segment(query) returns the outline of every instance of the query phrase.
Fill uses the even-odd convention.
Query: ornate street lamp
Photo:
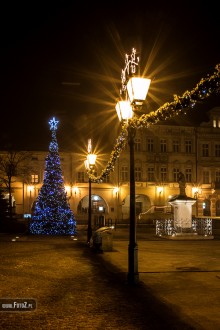
[[[90,244],[90,242],[92,235],[92,210],[91,191],[91,184],[92,180],[91,179],[90,174],[92,174],[94,170],[96,159],[97,156],[96,155],[92,153],[92,148],[91,139],[89,139],[88,142],[88,147],[87,152],[88,150],[87,158],[84,163],[85,163],[85,166],[89,174],[89,201],[88,218],[87,237],[87,244]]]
[[[126,55],[125,67],[122,71],[122,88],[120,92],[121,98],[116,105],[116,109],[119,119],[123,124],[127,124],[128,142],[130,149],[130,219],[129,234],[128,257],[128,276],[127,278],[128,284],[138,284],[139,280],[138,265],[138,247],[136,239],[136,223],[135,200],[135,178],[134,155],[134,140],[136,132],[135,125],[133,125],[132,119],[135,114],[135,110],[140,110],[146,98],[151,80],[136,75],[139,60],[136,56],[136,50],[132,49],[132,55]]]

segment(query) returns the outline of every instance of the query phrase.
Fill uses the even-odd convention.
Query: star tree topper
[[[57,126],[59,122],[58,119],[56,122],[55,117],[53,117],[49,122],[50,126],[50,130],[57,130]]]

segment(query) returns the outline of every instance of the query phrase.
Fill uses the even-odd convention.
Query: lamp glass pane
[[[89,170],[89,166],[87,158],[84,162],[85,167],[88,171]]]
[[[88,162],[89,166],[94,165],[95,165],[96,159],[97,156],[94,154],[88,154],[87,157]]]
[[[130,103],[130,101],[118,101],[116,105],[116,110],[120,121],[125,120],[131,119],[133,115],[132,107]]]
[[[146,98],[150,84],[151,80],[146,78],[135,77],[131,77],[133,78],[130,78],[127,84],[127,89],[130,101],[132,103],[136,101],[144,101]]]

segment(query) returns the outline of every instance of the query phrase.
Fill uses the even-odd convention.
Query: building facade
[[[220,106],[209,110],[209,122],[203,123],[198,127],[170,125],[155,125],[151,127],[137,130],[135,138],[135,174],[136,196],[136,209],[137,221],[147,221],[155,217],[172,216],[172,210],[167,200],[171,197],[179,193],[178,175],[180,171],[185,175],[187,196],[195,198],[196,202],[193,207],[193,216],[220,217]],[[97,221],[114,222],[128,221],[129,215],[129,147],[126,146],[115,164],[114,171],[101,183],[92,183],[92,221],[95,225]],[[64,182],[71,207],[79,225],[84,223],[88,220],[89,190],[88,177],[84,162],[86,156],[73,153],[60,151],[60,156]],[[32,170],[28,183],[18,177],[13,183],[13,196],[16,207],[16,213],[22,218],[32,213],[33,206],[43,182],[46,152],[33,152],[30,162]],[[98,175],[108,162],[110,154],[105,156],[106,161],[97,161],[95,170]]]

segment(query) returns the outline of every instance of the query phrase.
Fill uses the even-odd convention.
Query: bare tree
[[[5,190],[8,194],[9,198],[9,216],[12,220],[13,210],[12,195],[13,191],[12,184],[17,181],[21,176],[23,181],[28,181],[31,173],[30,161],[31,157],[31,153],[26,151],[21,151],[10,150],[1,152],[0,157],[0,184]]]

